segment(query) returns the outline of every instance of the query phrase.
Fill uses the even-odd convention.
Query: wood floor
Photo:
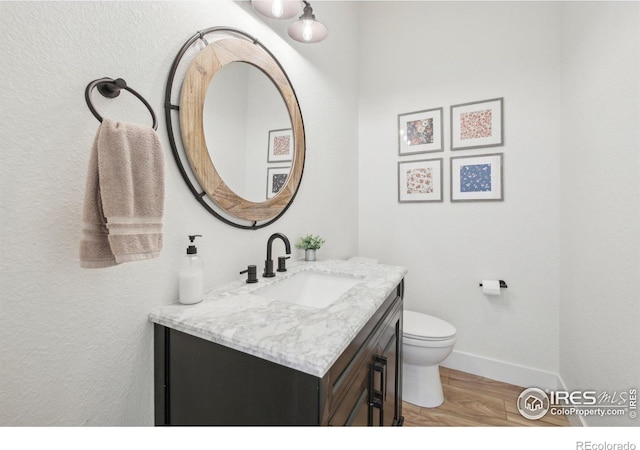
[[[404,426],[554,426],[570,426],[567,417],[547,415],[541,419],[535,420],[529,420],[521,416],[517,409],[516,402],[518,397],[525,388],[500,382],[455,370],[441,367],[440,372],[445,400],[441,406],[436,408],[422,408],[403,401]]]

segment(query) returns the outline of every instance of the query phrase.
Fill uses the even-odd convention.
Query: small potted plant
[[[296,244],[296,248],[305,250],[305,261],[316,261],[316,250],[321,248],[321,246],[325,243],[324,239],[317,235],[315,236],[309,234],[305,236],[300,238]]]

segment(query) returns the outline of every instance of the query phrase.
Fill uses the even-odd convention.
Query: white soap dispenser
[[[179,302],[183,304],[195,304],[201,302],[203,298],[203,264],[202,259],[198,256],[196,246],[193,244],[196,237],[203,237],[200,235],[189,235],[191,245],[187,247],[186,256],[183,260],[179,275]]]

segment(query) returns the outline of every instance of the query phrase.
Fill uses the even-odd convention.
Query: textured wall
[[[561,238],[560,373],[569,389],[617,392],[640,387],[640,335],[637,330],[640,313],[640,188],[637,177],[640,167],[640,5],[636,2],[602,3],[568,3],[563,9],[563,117],[561,168]],[[634,422],[626,415],[622,417],[586,417],[587,425],[638,426],[638,418]]]
[[[322,257],[346,257],[356,253],[357,195],[357,118],[355,52],[355,31],[347,26],[355,17],[351,7],[337,4],[318,5],[315,11],[332,24],[330,38],[320,45],[306,46],[289,41],[283,28],[272,29],[241,5],[230,1],[189,2],[0,2],[0,27],[3,37],[0,68],[1,151],[0,280],[0,425],[149,425],[153,423],[152,327],[146,316],[153,306],[172,303],[177,297],[177,271],[187,243],[186,234],[204,234],[198,248],[205,261],[206,283],[209,287],[231,279],[248,264],[264,264],[267,237],[278,230],[293,239],[308,232],[321,233],[327,240]],[[221,25],[240,28],[254,35],[273,51],[288,72],[299,98],[307,132],[307,164],[297,200],[281,220],[260,231],[235,230],[212,217],[192,198],[173,161],[166,136],[163,105],[165,81],[174,57],[184,42],[198,30]],[[96,270],[80,269],[77,258],[83,194],[90,147],[98,124],[84,102],[84,88],[92,80],[104,76],[121,77],[148,99],[159,117],[159,130],[167,159],[164,250],[158,259]],[[151,121],[144,107],[127,94],[111,101],[94,94],[95,105],[104,116],[146,124]]]

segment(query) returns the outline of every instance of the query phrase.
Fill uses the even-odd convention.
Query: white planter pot
[[[315,261],[316,259],[316,250],[314,249],[308,249],[306,250],[305,251],[305,261]]]

